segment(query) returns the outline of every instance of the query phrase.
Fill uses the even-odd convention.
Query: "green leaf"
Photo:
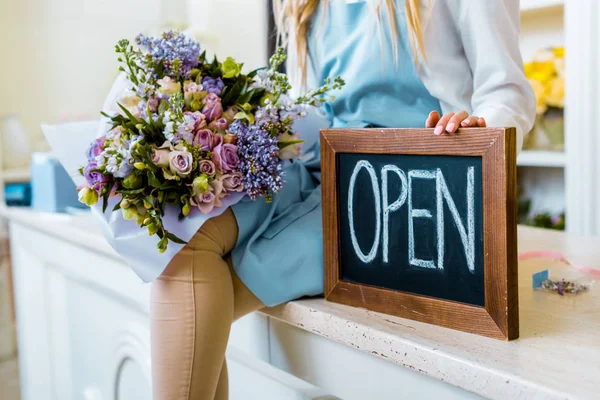
[[[113,212],[119,210],[121,207],[121,202],[122,200],[118,202],[112,210]]]
[[[163,189],[164,184],[160,182],[160,181],[153,172],[148,172],[147,176],[148,178],[148,185],[159,189]]]
[[[297,144],[303,143],[306,141],[302,140],[290,140],[292,141],[282,142],[278,143],[278,144],[280,150],[292,145]]]
[[[165,100],[161,100],[158,107],[158,111],[159,115],[161,115],[165,113],[170,107],[169,103],[166,101]]]
[[[255,104],[258,101],[263,97],[266,92],[266,89],[262,88],[257,88],[259,89],[253,89],[254,92],[251,98],[248,102]]]
[[[267,67],[261,67],[263,68],[259,68],[252,71],[247,75],[250,78],[254,78],[257,74],[259,71],[267,69]]]
[[[173,242],[179,244],[186,244],[188,243],[179,238],[175,235],[169,232],[167,232],[167,238]]]
[[[254,95],[255,95],[256,89],[251,89],[240,96],[237,102],[241,104],[250,103]]]
[[[142,193],[147,188],[138,188],[140,189],[130,190],[121,190],[117,191],[117,193],[127,195],[134,195]]]
[[[230,106],[235,104],[239,97],[242,89],[243,85],[241,82],[237,82],[227,93],[223,98],[222,100],[222,104],[224,108],[226,108]]]
[[[247,120],[251,125],[254,124],[255,120],[254,116],[252,113],[248,113],[244,111],[240,111],[234,116],[234,120],[235,119]]]
[[[105,194],[103,196],[103,205],[102,210],[104,214],[108,206],[108,199],[110,195],[110,191],[107,190]]]
[[[124,106],[119,103],[116,104],[124,111],[124,112],[130,120],[134,122],[134,125],[136,125],[139,123],[138,119],[131,114]]]

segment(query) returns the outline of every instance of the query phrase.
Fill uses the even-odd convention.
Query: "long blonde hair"
[[[302,83],[306,83],[308,49],[307,38],[313,16],[318,8],[320,1],[326,6],[329,1],[339,1],[341,0],[273,0],[274,11],[280,44],[295,46],[298,66],[302,75]],[[419,0],[404,0],[407,28],[410,43],[415,63],[419,63],[421,58],[426,62],[423,34],[419,4]],[[394,60],[397,64],[398,46],[398,25],[396,19],[396,7],[395,0],[380,0],[375,6],[376,15],[379,28],[381,28],[382,5],[385,4],[391,37],[391,44],[394,56]]]

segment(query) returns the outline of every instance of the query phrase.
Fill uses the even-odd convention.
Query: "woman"
[[[288,39],[291,56],[288,69],[313,87],[326,78],[341,75],[348,84],[324,110],[334,127],[431,127],[435,134],[454,133],[460,127],[513,126],[517,128],[519,149],[524,135],[532,127],[535,111],[533,92],[524,76],[519,48],[519,0],[439,0],[428,3],[411,0],[278,0],[276,9],[282,39]],[[269,206],[261,201],[240,203],[220,216],[206,222],[193,239],[171,262],[152,288],[152,341],[154,397],[160,400],[191,399],[228,399],[225,351],[232,322],[253,311],[304,296],[322,294],[323,269],[319,151],[316,143],[305,150],[306,158],[286,169],[286,185]]]

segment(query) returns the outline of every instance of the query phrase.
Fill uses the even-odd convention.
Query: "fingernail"
[[[461,125],[464,127],[468,126],[470,125],[470,121],[469,120],[466,120],[462,121]]]
[[[436,135],[440,135],[443,131],[444,129],[442,125],[439,125],[435,128],[434,133]]]
[[[454,123],[449,123],[446,128],[447,132],[452,133],[454,131],[455,125]]]

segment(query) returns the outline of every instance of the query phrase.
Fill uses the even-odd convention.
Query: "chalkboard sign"
[[[328,300],[503,339],[518,338],[518,314],[516,244],[515,133],[513,129],[484,129],[462,130],[457,135],[437,136],[427,129],[381,129],[335,130],[322,130],[321,139],[323,182],[323,210],[325,249],[325,291]]]

